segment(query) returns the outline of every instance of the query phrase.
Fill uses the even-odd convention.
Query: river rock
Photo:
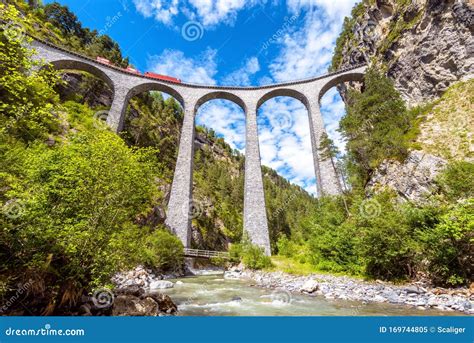
[[[137,297],[140,297],[144,295],[144,291],[143,288],[142,288],[137,285],[130,285],[132,286],[127,286],[119,288],[118,286],[115,290],[115,293],[121,295],[129,295]]]
[[[158,311],[158,304],[151,297],[147,297],[143,299],[134,296],[128,295],[120,295],[115,298],[112,311],[112,315],[117,316],[157,316],[159,312]]]
[[[226,272],[227,277],[246,279],[255,282],[252,286],[275,289],[283,289],[290,292],[294,291],[313,296],[319,295],[327,299],[344,299],[352,301],[358,301],[364,304],[371,302],[380,302],[407,305],[414,308],[427,309],[431,308],[443,311],[458,311],[468,314],[472,314],[474,310],[468,288],[459,288],[455,290],[432,288],[427,284],[425,289],[418,284],[403,285],[395,285],[389,282],[368,282],[348,277],[330,275],[326,274],[313,274],[309,276],[301,276],[291,275],[279,272],[271,272],[253,271],[244,269],[240,273],[234,272]],[[310,282],[318,284],[317,290],[309,294]]]
[[[304,283],[300,290],[302,292],[308,293],[312,293],[318,290],[319,286],[318,282],[312,279],[310,279]]]
[[[421,294],[425,293],[424,290],[416,286],[407,286],[409,287],[405,287],[404,290],[407,294]]]
[[[372,300],[372,301],[377,302],[386,302],[387,300],[386,298],[380,295],[377,295],[373,297]]]
[[[160,281],[155,281],[151,282],[149,287],[151,291],[152,290],[162,289],[173,288],[174,286],[173,282],[168,281],[164,280],[158,280]]]
[[[175,314],[177,311],[177,307],[168,295],[157,293],[153,294],[150,294],[149,297],[150,297],[157,302],[159,311],[163,313],[170,314]]]

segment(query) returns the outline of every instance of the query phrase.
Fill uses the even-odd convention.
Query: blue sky
[[[357,0],[290,0],[286,2],[271,0],[184,0],[59,0],[61,4],[67,5],[79,18],[85,26],[107,34],[119,43],[125,56],[129,56],[131,63],[142,71],[153,71],[177,77],[189,82],[224,85],[258,85],[310,77],[326,72],[332,57],[335,41],[341,29],[344,17],[348,15]],[[263,164],[276,169],[280,174],[314,194],[316,190],[307,111],[301,103],[293,99],[282,97],[267,101],[260,109],[258,115],[260,148]],[[245,124],[243,111],[231,102],[215,100],[204,104],[200,109],[196,119],[198,123],[212,128],[232,146],[244,152],[245,148]],[[343,148],[344,144],[336,130],[340,119],[344,113],[344,105],[333,88],[322,100],[322,110],[329,135]]]

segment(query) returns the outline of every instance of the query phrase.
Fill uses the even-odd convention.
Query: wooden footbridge
[[[203,250],[197,249],[185,248],[184,251],[184,256],[186,257],[190,257],[209,258],[218,258],[229,259],[229,254],[228,252],[216,251]]]

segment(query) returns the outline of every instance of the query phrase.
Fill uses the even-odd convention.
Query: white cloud
[[[220,83],[239,85],[250,85],[254,76],[258,76],[258,84],[265,84],[315,76],[325,72],[331,60],[336,39],[340,31],[344,16],[349,14],[356,0],[289,0],[287,5],[290,12],[301,14],[300,20],[277,37],[271,49],[277,49],[278,53],[269,66],[270,75],[258,75],[261,67],[257,57],[252,57],[245,61],[241,67],[221,79]],[[314,194],[316,190],[308,116],[306,109],[299,101],[279,98],[267,101],[262,107],[258,116],[260,151],[263,164],[277,170],[280,174]],[[174,17],[181,13],[189,19],[198,21],[205,26],[209,27],[224,23],[229,25],[233,24],[239,11],[254,5],[256,1],[246,2],[239,0],[223,0],[209,1],[191,0],[186,4],[173,1],[166,7],[159,1],[134,0],[137,10],[145,16],[153,17],[164,23],[172,23]],[[216,51],[210,49],[197,58],[188,58],[181,51],[166,50],[159,56],[155,56],[150,59],[150,69],[160,73],[176,76],[188,82],[216,84],[217,66],[215,60]],[[197,117],[197,123],[211,127],[233,147],[243,151],[245,144],[245,120],[242,110],[237,106],[225,101],[211,101],[202,106]],[[344,112],[344,106],[335,89],[331,89],[322,100],[322,112],[329,135],[342,151],[344,144],[337,130],[338,123]],[[174,13],[177,7],[180,13]]]
[[[216,51],[211,49],[207,50],[195,59],[186,57],[182,51],[176,50],[171,50],[167,49],[160,55],[151,56],[148,61],[148,70],[157,73],[176,77],[186,82],[212,85],[216,83],[214,77],[217,72],[217,66],[215,61]]]
[[[303,26],[280,37],[276,42],[280,47],[280,52],[270,65],[269,69],[273,80],[280,82],[310,77],[325,73],[331,61],[336,40],[342,27],[343,18],[349,14],[356,0],[288,0],[289,12],[298,14],[305,13]],[[309,130],[309,126],[306,109],[303,115],[296,115],[295,110],[288,108],[295,121],[293,128],[295,135],[300,138],[300,142],[287,138],[279,137],[271,143],[277,145],[281,148],[273,159],[283,161],[288,168],[283,175],[289,177],[291,181],[303,186],[313,194],[315,189],[315,181]],[[345,114],[344,105],[334,87],[322,98],[322,112],[327,132],[341,151],[345,151],[345,143],[337,130],[339,126],[339,120]],[[271,111],[267,112],[271,115]]]
[[[306,15],[305,22],[301,29],[291,34],[287,33],[279,39],[281,49],[279,54],[269,67],[271,73],[274,79],[279,82],[311,77],[324,73],[327,69],[333,54],[334,44],[340,30],[340,24],[334,21],[324,22],[321,16],[321,12],[313,11]]]
[[[288,9],[293,12],[296,13],[304,9],[310,9],[319,8],[325,11],[328,16],[333,19],[335,18],[340,20],[349,15],[353,7],[358,0],[287,0]]]
[[[138,12],[147,18],[154,17],[156,20],[168,25],[172,23],[173,19],[179,12],[178,7],[179,1],[177,0],[168,1],[158,0],[132,0]]]
[[[213,100],[204,104],[199,108],[196,120],[197,124],[206,126],[212,128],[220,136],[224,137],[226,141],[233,149],[237,149],[243,152],[245,145],[245,117],[242,109],[237,105],[229,101],[223,100]]]
[[[263,104],[258,115],[260,152],[262,160],[262,164],[270,167],[276,170],[293,183],[299,185],[312,194],[316,194],[315,177],[313,159],[307,110],[302,103],[296,100],[287,98],[274,98]],[[274,116],[286,116],[285,120],[278,120]],[[279,127],[279,123],[284,125]]]
[[[247,86],[251,84],[250,78],[259,71],[260,71],[260,67],[259,62],[257,57],[251,57],[246,61],[242,67],[234,71],[225,77],[222,82],[223,85],[243,86]]]
[[[176,17],[181,13],[190,20],[196,20],[206,27],[212,27],[222,23],[229,25],[233,25],[237,17],[239,11],[247,7],[251,7],[259,2],[256,0],[247,1],[243,0],[191,0],[185,1],[173,0],[169,1],[161,0],[133,0],[137,11],[147,18],[153,17],[158,21],[166,25],[171,25]]]
[[[197,20],[201,22],[204,26],[212,26],[221,23],[225,23],[230,25],[234,24],[238,12],[246,6],[246,0],[216,0],[212,1],[206,0],[189,0],[190,4],[192,5],[197,16]]]

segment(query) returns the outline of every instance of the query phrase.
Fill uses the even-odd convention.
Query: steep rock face
[[[474,4],[463,1],[445,0],[414,0],[410,2],[397,0],[378,0],[376,1],[365,1],[348,28],[347,38],[342,42],[342,56],[333,68],[339,68],[374,60],[387,66],[387,75],[394,80],[395,85],[410,106],[438,98],[454,82],[474,77]],[[344,98],[347,89],[343,86],[340,90]]]
[[[388,187],[396,191],[399,196],[405,200],[416,201],[422,200],[425,195],[433,192],[433,180],[439,172],[445,167],[446,163],[444,159],[418,151],[412,151],[403,163],[396,161],[387,161],[383,162],[371,179],[367,187],[376,191],[378,187]]]
[[[364,62],[373,62],[385,68],[387,76],[393,80],[396,87],[410,107],[437,100],[430,112],[424,114],[424,120],[420,127],[420,132],[415,142],[416,150],[411,151],[403,163],[388,160],[381,165],[368,183],[369,190],[387,187],[394,189],[403,200],[419,201],[428,193],[432,192],[435,177],[445,166],[449,160],[458,159],[471,160],[472,155],[472,116],[472,104],[469,92],[472,87],[472,81],[461,85],[460,81],[472,80],[474,73],[474,2],[454,0],[414,0],[410,1],[394,0],[365,0],[353,10],[353,18],[345,22],[345,28],[333,61],[333,69],[354,65]],[[347,85],[340,85],[339,90],[343,99],[347,98]],[[356,84],[352,84],[348,87],[361,87]]]
[[[402,163],[395,161],[385,161],[372,177],[368,185],[370,190],[376,189],[381,186],[387,186],[395,190],[401,198],[413,201],[422,200],[424,194],[430,193],[434,189],[433,182],[438,173],[442,170],[449,161],[457,160],[474,161],[474,115],[472,117],[474,100],[474,78],[469,81],[460,82],[453,86],[423,114],[423,121],[419,128],[419,133],[412,145],[419,151],[411,151],[407,159]]]

